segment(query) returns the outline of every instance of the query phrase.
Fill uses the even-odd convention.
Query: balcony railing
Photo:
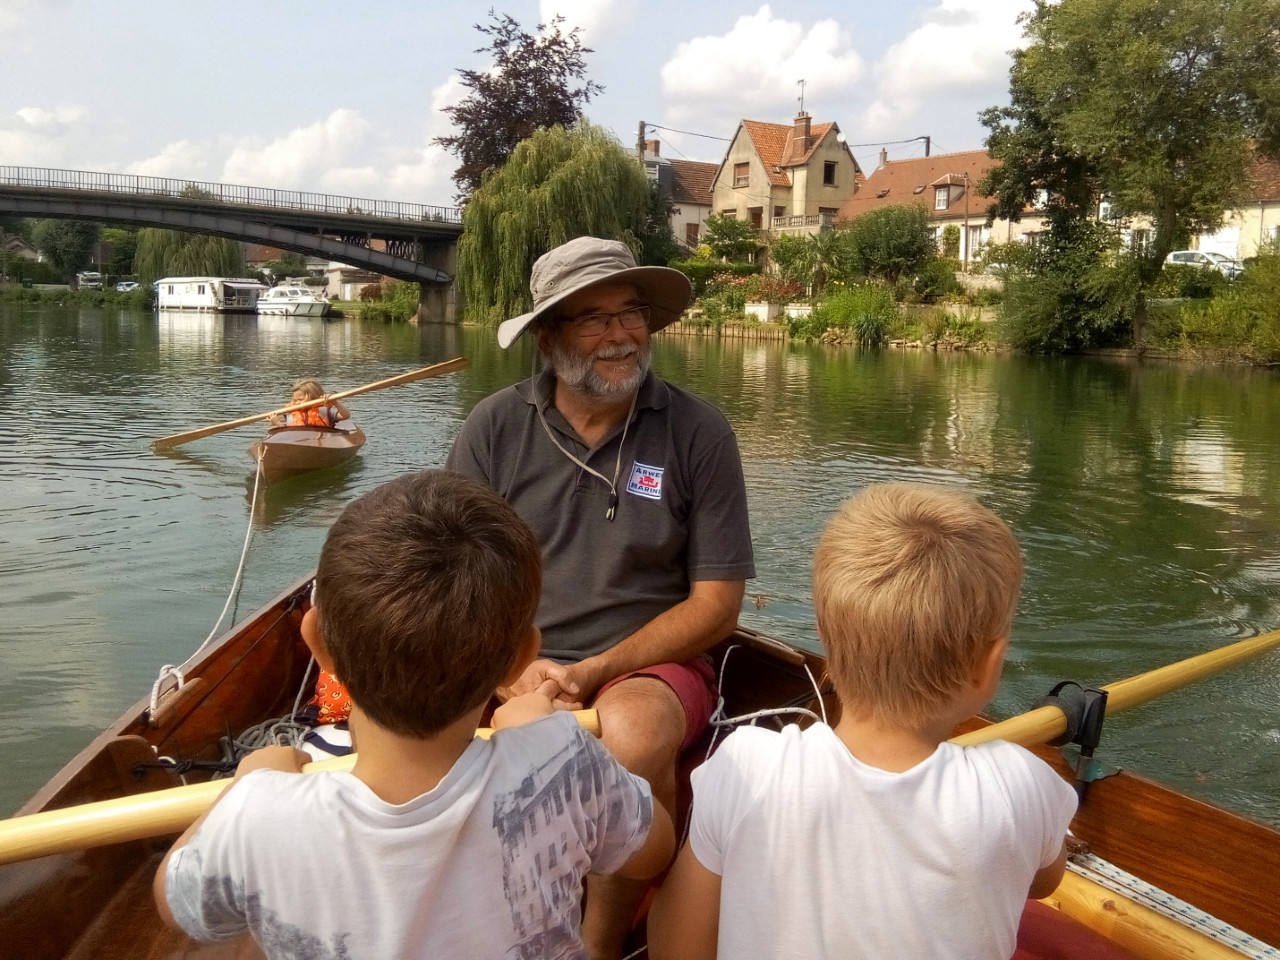
[[[330,214],[358,215],[405,222],[423,221],[461,223],[460,208],[320,194],[270,188],[124,174],[9,166],[0,166],[0,184],[56,190],[92,192],[218,202],[229,204]]]
[[[822,231],[832,227],[836,216],[826,212],[816,214],[791,216],[773,217],[771,221],[772,230],[780,230],[811,227],[816,226]]]

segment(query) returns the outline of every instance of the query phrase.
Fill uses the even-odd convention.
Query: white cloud
[[[224,163],[221,178],[224,182],[294,189],[313,189],[322,182],[339,183],[361,177],[363,168],[350,166],[350,161],[367,158],[366,144],[369,124],[353,110],[337,109],[323,120],[294,130],[265,144],[256,139],[245,141],[234,147]]]
[[[700,37],[681,43],[661,69],[662,89],[668,104],[667,121],[712,125],[726,136],[732,132],[730,125],[742,118],[788,122],[797,106],[798,80],[805,79],[806,104],[832,104],[844,100],[864,73],[864,65],[847,32],[832,18],[806,26],[802,22],[776,18],[767,4],[754,14],[740,17],[725,35]]]
[[[588,47],[616,35],[633,21],[638,5],[638,0],[540,0],[540,22],[549,23],[558,14],[565,18],[564,29],[580,28],[583,41]]]
[[[449,117],[443,113],[444,109],[455,106],[471,92],[463,84],[461,76],[457,74],[451,74],[444,82],[433,88],[431,96],[431,115],[430,126],[434,129],[444,130],[449,127],[450,123]]]
[[[207,143],[197,143],[186,138],[166,145],[159,154],[149,158],[127,164],[124,169],[127,173],[144,176],[168,177],[183,179],[203,179],[208,173],[208,160],[212,147]]]
[[[922,24],[898,43],[889,48],[874,67],[876,94],[863,119],[863,130],[872,135],[887,131],[919,113],[932,97],[961,95],[969,99],[989,90],[994,99],[1005,86],[1010,63],[1009,51],[1023,45],[1022,29],[1017,16],[1031,8],[1031,0],[943,0],[924,15]]]
[[[32,6],[31,0],[0,0],[0,34],[17,29],[25,22],[27,12]]]
[[[49,111],[39,107],[23,107],[16,111],[16,115],[28,125],[35,127],[48,127],[66,125],[74,122],[84,117],[87,110],[82,106],[74,105],[61,105]]]
[[[0,129],[0,164],[32,166],[58,166],[62,164],[66,155],[66,145],[63,137],[23,128],[17,129]]]

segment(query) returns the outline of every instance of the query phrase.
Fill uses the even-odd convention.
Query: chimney
[[[886,165],[888,160],[887,155],[887,148],[882,147],[880,152],[879,167],[882,167]]]
[[[655,139],[645,141],[645,148],[646,154],[656,157],[659,156],[660,140]]]
[[[798,157],[806,153],[810,145],[810,115],[805,111],[801,110],[797,115],[793,124],[793,155]]]

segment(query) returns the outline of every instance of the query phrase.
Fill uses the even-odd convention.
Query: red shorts
[[[685,735],[680,747],[681,752],[687,749],[705,730],[718,700],[714,666],[709,657],[704,655],[683,663],[661,663],[624,674],[606,683],[597,693],[597,698],[614,685],[626,679],[640,677],[651,677],[662,681],[676,694],[684,710],[686,721]]]

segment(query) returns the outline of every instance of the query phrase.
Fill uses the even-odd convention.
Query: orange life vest
[[[335,422],[331,420],[329,413],[330,408],[319,406],[289,414],[288,426],[308,426],[333,427]]]
[[[311,702],[318,710],[318,723],[334,723],[348,719],[352,704],[349,694],[339,680],[333,675],[322,671],[317,681],[315,696]]]

